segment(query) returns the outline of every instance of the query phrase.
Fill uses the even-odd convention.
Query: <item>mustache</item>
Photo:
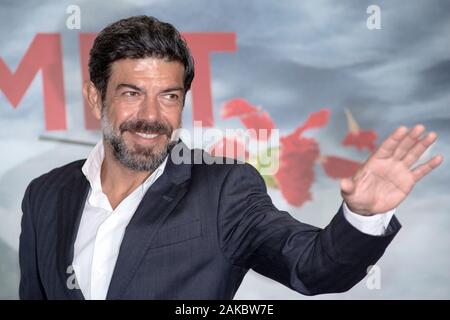
[[[172,125],[157,121],[135,120],[137,121],[127,121],[122,123],[119,128],[121,134],[125,132],[125,131],[136,132],[147,134],[157,134],[166,135],[170,137],[173,131]]]

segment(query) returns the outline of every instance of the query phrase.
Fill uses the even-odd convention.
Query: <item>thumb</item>
[[[351,180],[353,179],[347,178],[345,178],[341,180],[340,185],[341,191],[346,194],[352,194],[355,188],[355,183]]]

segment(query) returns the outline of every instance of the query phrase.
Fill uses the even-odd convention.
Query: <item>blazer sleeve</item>
[[[302,294],[309,295],[347,291],[367,275],[367,268],[375,263],[383,254],[386,248],[401,227],[396,217],[392,218],[384,236],[374,236],[363,233],[351,225],[345,218],[341,207],[328,225],[323,229],[297,221],[287,212],[278,210],[273,204],[267,192],[265,184],[259,173],[250,164],[239,164],[230,170],[222,186],[219,203],[218,224],[219,244],[225,257],[234,265],[247,269],[251,268],[261,274],[281,283]]]
[[[21,223],[21,229],[19,249],[20,278],[19,291],[19,295],[20,299],[44,299],[46,298],[39,274],[37,262],[37,256],[36,237],[35,224],[33,220],[32,207],[30,199],[31,188],[32,182],[27,188],[22,203],[22,211],[23,213]]]

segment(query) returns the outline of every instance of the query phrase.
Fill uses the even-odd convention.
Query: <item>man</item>
[[[185,43],[176,29],[171,25],[146,16],[138,16],[118,21],[104,29],[95,40],[89,60],[90,83],[85,84],[83,92],[95,116],[101,120],[103,137],[86,160],[77,161],[51,171],[32,181],[26,191],[22,205],[23,213],[19,255],[21,269],[20,298],[29,299],[232,299],[249,268],[306,295],[346,291],[365,276],[368,267],[377,261],[400,228],[393,211],[405,198],[417,182],[442,162],[442,156],[435,157],[412,170],[417,160],[436,139],[436,133],[423,135],[425,128],[419,125],[411,129],[400,127],[387,138],[352,179],[345,179],[340,183],[344,202],[328,226],[324,230],[300,222],[273,205],[260,174],[248,164],[193,164],[192,159],[198,151],[190,150],[173,134],[180,125],[185,98],[194,76],[193,60]],[[179,164],[173,158],[175,154],[187,155],[190,160]]]

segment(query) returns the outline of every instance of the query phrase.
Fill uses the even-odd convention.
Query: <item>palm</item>
[[[352,179],[344,179],[341,183],[342,194],[345,201],[352,211],[364,215],[369,215],[386,212],[398,206],[406,197],[413,188],[416,182],[418,181],[441,163],[443,157],[439,156],[434,157],[430,160],[414,169],[411,168],[425,151],[436,139],[436,134],[432,133],[421,139],[419,139],[425,128],[420,125],[409,131],[404,128],[399,128],[389,137],[385,140],[374,154],[365,162],[361,168]]]

